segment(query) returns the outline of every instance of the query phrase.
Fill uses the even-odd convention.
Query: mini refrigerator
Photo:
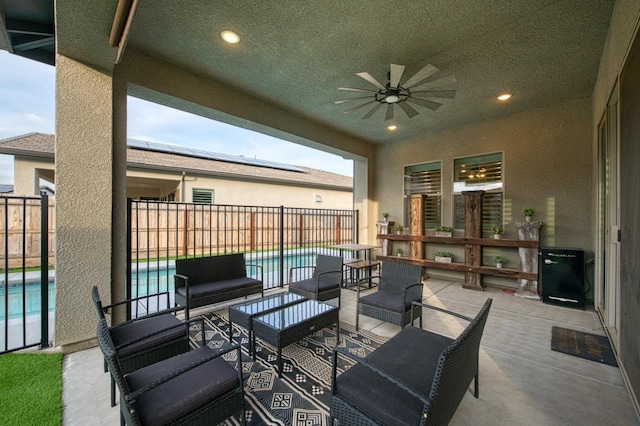
[[[585,304],[586,300],[585,293],[584,266],[584,251],[576,249],[562,248],[552,248],[548,247],[540,249],[539,256],[539,279],[543,303],[557,304],[576,308],[585,309]]]

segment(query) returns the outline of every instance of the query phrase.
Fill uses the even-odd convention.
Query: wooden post
[[[482,238],[482,212],[483,208],[482,203],[483,195],[484,191],[463,191],[462,193],[465,198],[465,238]],[[482,246],[478,244],[465,244],[465,264],[471,266],[480,267],[482,260]],[[483,290],[482,279],[482,274],[475,272],[467,271],[465,274],[465,281],[462,288]]]
[[[417,235],[421,236],[424,235],[424,203],[425,195],[421,194],[409,194],[409,235]],[[418,241],[409,241],[409,256],[413,259],[424,259],[424,246],[422,242]]]

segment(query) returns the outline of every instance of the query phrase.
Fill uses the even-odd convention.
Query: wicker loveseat
[[[364,358],[360,358],[339,347],[334,348],[331,407],[331,422],[336,419],[343,425],[444,425],[448,424],[468,390],[471,381],[475,381],[474,396],[478,397],[479,346],[492,301],[488,299],[474,319],[439,308],[414,302],[414,307],[423,307],[433,309],[452,315],[470,322],[461,334],[455,339],[412,326],[406,327],[376,350]],[[344,356],[356,361],[355,365],[337,377],[338,356]]]
[[[175,284],[175,303],[185,307],[185,318],[189,319],[190,308],[200,307],[258,293],[263,294],[263,278],[262,267],[258,265],[246,265],[244,253],[232,254],[175,260],[176,272],[174,276]],[[258,279],[247,276],[247,267],[255,268]]]

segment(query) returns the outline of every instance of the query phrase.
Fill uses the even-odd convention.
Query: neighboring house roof
[[[222,154],[209,153],[210,158],[203,158],[207,152],[181,149],[176,146],[154,143],[147,144],[141,141],[131,140],[132,145],[127,146],[127,168],[159,170],[170,172],[184,172],[201,175],[218,176],[234,179],[267,181],[299,186],[324,187],[347,191],[352,191],[353,181],[351,177],[307,167],[290,165]],[[0,140],[0,154],[54,159],[55,135],[36,133],[27,134]],[[175,151],[185,151],[187,155]],[[212,158],[225,158],[222,160],[216,160]],[[204,154],[196,157],[197,153]]]
[[[0,184],[0,193],[4,194],[11,193],[12,193],[14,189],[14,185],[4,184]]]

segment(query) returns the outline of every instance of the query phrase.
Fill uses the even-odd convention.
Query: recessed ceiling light
[[[397,125],[390,125],[386,128],[391,131],[395,131],[398,127]]]
[[[512,96],[512,94],[505,93],[498,96],[497,99],[501,101],[505,101],[511,98]]]
[[[221,36],[223,40],[227,42],[227,43],[234,44],[239,43],[240,39],[239,35],[233,31],[229,30],[225,30],[221,32]]]

